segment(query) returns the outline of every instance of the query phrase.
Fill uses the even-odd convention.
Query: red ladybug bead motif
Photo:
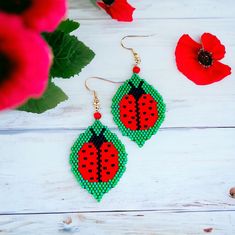
[[[94,131],[95,130],[89,129],[92,133],[92,137],[90,139],[88,143],[84,143],[78,153],[78,170],[81,174],[84,179],[90,182],[107,182],[112,179],[113,179],[117,172],[119,163],[118,158],[118,151],[112,142],[108,142],[103,134],[105,130],[104,128],[98,136]]]
[[[130,81],[129,84],[132,87],[128,94],[124,95],[119,104],[120,108],[120,118],[121,122],[125,125],[125,127],[130,129],[133,130],[147,130],[153,126],[156,122],[158,118],[157,102],[154,99],[150,94],[146,94],[146,93],[142,88],[143,82],[140,82],[139,86],[136,88]]]
[[[80,185],[90,193],[97,201],[101,201],[103,195],[116,186],[121,177],[125,171],[126,167],[127,158],[127,154],[125,150],[125,147],[114,133],[113,133],[97,119],[92,126],[88,127],[84,133],[80,134],[71,149],[70,159],[71,169]]]
[[[98,156],[98,151],[95,145],[91,142],[89,143],[85,143],[79,151],[78,154],[79,167],[78,168],[79,172],[82,174],[83,178],[91,182],[98,182],[98,176],[97,178],[98,172],[98,164],[97,160]]]
[[[159,128],[164,120],[166,111],[164,102],[162,97],[154,87],[149,84],[137,74],[137,70],[133,68],[134,72],[132,77],[124,82],[124,84],[119,87],[118,90],[112,100],[112,112],[114,120],[117,125],[124,136],[128,136],[132,140],[136,142],[139,147],[142,147],[146,141],[156,134]]]

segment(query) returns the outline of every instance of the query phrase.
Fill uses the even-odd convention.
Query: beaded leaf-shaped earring
[[[94,103],[95,111],[94,115],[95,121],[92,126],[88,127],[86,131],[78,137],[71,149],[70,162],[72,167],[72,171],[80,184],[84,188],[91,194],[92,194],[97,201],[101,200],[104,194],[114,187],[115,187],[125,170],[125,166],[127,161],[127,154],[124,146],[115,134],[113,133],[105,126],[100,122],[101,115],[99,111],[99,101],[95,91],[90,90],[86,83],[87,89],[93,92],[94,96]]]
[[[138,74],[140,71],[139,65],[141,61],[139,55],[135,52],[133,48],[124,47],[123,40],[128,37],[138,37],[140,36],[130,35],[123,38],[121,44],[125,49],[131,50],[134,56],[135,61],[135,65],[133,69],[133,74],[131,78],[127,80],[124,84],[120,86],[112,100],[112,112],[114,120],[117,125],[121,131],[123,135],[128,136],[129,138],[137,143],[139,147],[143,146],[146,140],[150,139],[152,135],[156,134],[156,133],[164,120],[165,116],[165,105],[162,97],[153,86],[149,85],[145,80],[141,78]],[[145,35],[140,37],[146,37]]]

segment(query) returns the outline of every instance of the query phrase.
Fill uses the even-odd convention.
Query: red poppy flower
[[[66,0],[2,0],[0,3],[0,12],[17,15],[21,17],[26,25],[31,28],[39,32],[50,32],[54,31],[59,24],[61,20],[65,17],[66,11]]]
[[[133,20],[133,18],[132,16],[135,9],[126,1],[128,0],[103,0],[103,2],[97,2],[97,4],[107,12],[112,18],[117,20],[120,21],[124,21],[129,22]]]
[[[179,39],[175,52],[176,59],[176,63],[179,70],[181,72],[189,79],[198,85],[207,85],[221,80],[230,74],[231,74],[231,69],[229,66],[219,62],[225,55],[225,48],[217,37],[209,33],[204,33],[201,37],[201,43],[194,41],[189,35],[185,34]]]
[[[6,14],[0,13],[0,86],[0,110],[16,107],[24,103],[27,99],[32,97],[37,98],[42,95],[47,85],[51,60],[50,50],[44,40],[36,33],[26,29],[23,25],[21,19],[16,16],[11,16]]]

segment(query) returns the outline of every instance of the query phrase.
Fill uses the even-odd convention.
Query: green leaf
[[[77,22],[69,19],[65,19],[67,20],[61,22],[57,29],[57,30],[65,33],[68,34],[74,31],[79,28],[80,24]]]
[[[53,50],[54,58],[53,64],[51,70],[51,76],[54,77],[70,78],[72,76],[79,73],[82,69],[84,67],[93,59],[95,55],[93,51],[87,47],[84,43],[80,41],[74,36],[72,36],[60,31],[56,31],[52,33],[48,33],[44,34],[46,40]]]
[[[68,99],[67,95],[57,86],[52,82],[51,81],[48,85],[47,89],[41,98],[37,99],[31,99],[27,101],[24,105],[18,108],[18,110],[35,113],[37,113],[39,114],[44,112],[55,107],[60,103]]]

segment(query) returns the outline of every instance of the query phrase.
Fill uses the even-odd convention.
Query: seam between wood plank
[[[87,129],[84,127],[80,128],[37,128],[23,129],[19,128],[5,129],[0,129],[0,135],[14,134],[29,133],[33,132],[37,133],[40,132],[38,133],[57,132],[67,132],[80,131],[84,131]],[[207,129],[234,129],[235,127],[235,126],[209,126],[211,127],[205,126],[195,126],[191,127],[163,127],[158,130],[163,130],[161,131],[169,130],[181,130],[196,129],[200,130]],[[110,130],[115,131],[119,129],[117,128],[112,128],[111,126]]]
[[[235,209],[221,209],[201,210],[191,210],[163,209],[148,209],[146,210],[114,210],[94,211],[68,211],[48,212],[31,212],[7,213],[0,213],[0,216],[8,216],[12,215],[17,216],[34,215],[38,215],[63,214],[84,214],[103,213],[136,213],[147,212],[166,213],[176,213],[174,214],[181,213],[215,213],[231,212],[235,212]]]

